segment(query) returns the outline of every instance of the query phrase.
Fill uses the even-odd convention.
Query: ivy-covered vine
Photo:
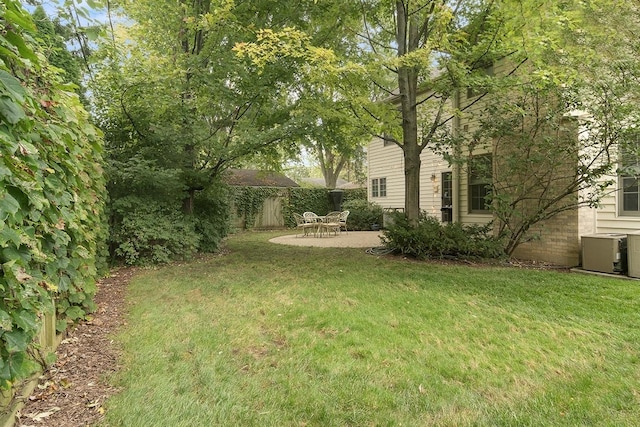
[[[232,197],[237,215],[244,218],[245,228],[251,228],[255,221],[256,216],[261,212],[265,201],[269,198],[283,196],[283,189],[276,187],[232,187]]]
[[[29,374],[37,366],[28,356],[28,351],[39,331],[41,315],[57,306],[61,329],[68,319],[77,320],[94,308],[95,279],[105,260],[101,256],[105,234],[103,209],[104,191],[103,173],[100,166],[101,138],[99,132],[89,123],[87,114],[70,86],[64,84],[36,46],[34,39],[35,27],[29,15],[17,0],[5,0],[0,7],[0,145],[0,388],[8,388],[12,382]]]
[[[285,225],[291,227],[295,227],[295,221],[292,214],[297,213],[301,214],[306,211],[311,211],[320,214],[326,213],[332,209],[329,205],[328,190],[325,188],[290,188],[288,194],[288,198],[283,201],[283,213],[285,220]]]

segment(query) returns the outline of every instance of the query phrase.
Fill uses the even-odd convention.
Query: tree
[[[335,60],[320,68],[341,73],[356,72],[370,77],[373,84],[388,95],[385,103],[375,96],[372,103],[357,97],[351,98],[355,111],[362,105],[361,119],[367,128],[377,130],[377,137],[396,144],[403,150],[405,173],[405,212],[411,224],[416,224],[420,214],[419,195],[420,154],[426,149],[435,150],[462,167],[470,159],[468,147],[483,145],[485,150],[494,151],[494,138],[499,145],[517,138],[527,144],[543,141],[563,126],[563,116],[572,108],[579,108],[591,119],[582,125],[590,129],[588,140],[562,137],[554,139],[559,146],[538,147],[535,159],[542,171],[544,155],[551,155],[551,147],[572,153],[576,167],[564,198],[557,194],[559,205],[541,203],[542,212],[533,213],[519,225],[507,224],[504,208],[519,199],[511,189],[494,187],[491,207],[501,223],[498,229],[510,233],[507,251],[511,252],[526,234],[531,225],[579,204],[566,204],[566,198],[580,199],[581,203],[596,204],[603,193],[599,179],[614,167],[610,161],[606,167],[582,157],[589,147],[606,158],[616,144],[620,143],[621,126],[634,126],[636,113],[633,85],[637,85],[637,5],[630,1],[609,1],[595,2],[531,0],[479,1],[445,1],[427,0],[414,2],[361,1],[364,27],[354,29],[367,44],[365,61],[360,62],[365,71],[356,67],[335,68]],[[491,111],[491,119],[475,117],[482,122],[482,132],[451,132],[452,123],[459,118],[474,116],[473,110]],[[378,80],[370,72],[384,67],[396,77],[394,87]],[[501,73],[493,75],[484,71],[497,60],[509,67]],[[480,94],[467,104],[458,102],[458,95],[468,90]],[[518,123],[517,114],[521,115],[518,135],[505,125]],[[536,108],[535,101],[548,100],[547,109]],[[542,190],[534,190],[526,199],[539,198]],[[512,208],[512,219],[526,214]],[[625,28],[624,36],[615,38],[617,28]],[[520,157],[520,161],[532,162],[534,158]],[[270,54],[267,49],[261,52],[263,58]],[[518,161],[511,171],[517,174]]]
[[[85,78],[92,76],[91,63],[92,48],[90,47],[91,41],[95,41],[105,24],[96,20],[92,15],[91,10],[96,11],[104,7],[103,0],[91,0],[85,3],[77,0],[67,0],[61,3],[55,3],[51,8],[54,18],[53,20],[49,17],[39,1],[32,14],[38,33],[37,39],[50,63],[64,71],[63,78],[76,86],[74,90],[79,96],[84,105],[88,106],[89,102],[85,95],[86,89],[84,82]],[[110,2],[106,1],[107,9]]]
[[[143,0],[123,3],[124,12],[133,23],[120,34],[115,32],[116,45],[112,39],[104,39],[98,54],[104,58],[95,75],[92,88],[95,101],[95,118],[105,132],[109,163],[109,185],[113,209],[112,230],[121,229],[127,220],[137,215],[148,219],[149,206],[155,206],[154,214],[175,218],[175,197],[181,197],[183,221],[190,222],[198,217],[197,206],[198,195],[218,190],[225,171],[230,167],[249,162],[278,163],[284,157],[291,157],[298,149],[297,143],[308,128],[308,116],[293,113],[301,102],[297,90],[300,85],[299,58],[284,54],[277,60],[259,67],[237,54],[233,47],[258,37],[270,37],[268,32],[257,34],[255,28],[270,25],[286,33],[292,24],[308,29],[312,38],[323,39],[336,36],[337,21],[324,21],[322,26],[312,19],[330,11],[334,18],[340,2],[281,2],[269,0],[237,3],[224,0],[185,2]],[[172,191],[158,191],[157,186],[148,186],[151,176],[172,181],[166,187]],[[112,242],[115,250],[136,252],[133,242]],[[202,242],[184,244],[190,251]],[[207,238],[212,233],[200,233],[199,239]],[[126,236],[131,233],[116,232],[112,236]],[[216,222],[225,223],[223,216]],[[295,35],[289,39],[295,45]]]
[[[449,127],[455,111],[451,110],[451,103],[457,90],[472,85],[486,85],[487,76],[482,75],[482,68],[494,59],[512,50],[504,41],[512,28],[503,24],[501,2],[489,1],[460,1],[452,3],[440,0],[413,1],[365,1],[357,2],[362,18],[345,32],[357,35],[360,41],[358,55],[336,59],[330,55],[319,56],[315,47],[307,46],[308,61],[320,64],[323,75],[341,75],[340,82],[364,128],[383,139],[396,144],[403,150],[405,170],[405,212],[411,224],[417,223],[420,213],[420,154],[428,147],[432,147],[450,137]],[[262,40],[245,50],[258,64],[269,60],[277,43],[271,40]],[[397,99],[399,107],[381,101],[381,96],[370,96],[376,92]],[[429,113],[418,120],[419,110],[428,106]],[[368,80],[369,84],[352,85],[353,81],[362,82]],[[282,43],[285,38],[279,37],[277,42]],[[389,80],[389,73],[396,78]]]
[[[521,243],[530,239],[529,232],[538,224],[568,210],[574,210],[582,206],[594,206],[609,191],[615,169],[615,156],[618,138],[604,137],[599,131],[599,126],[611,124],[603,123],[602,117],[589,116],[585,110],[576,108],[581,104],[575,97],[576,93],[550,82],[524,82],[519,78],[519,84],[502,92],[502,96],[489,97],[477,119],[480,125],[469,137],[470,143],[460,148],[458,163],[469,170],[485,167],[480,173],[491,177],[486,207],[493,215],[496,235],[504,240],[504,252],[510,256]],[[476,150],[491,153],[491,161],[483,165],[476,160],[483,158],[473,155]]]
[[[300,93],[300,97],[296,111],[296,115],[306,123],[305,129],[301,137],[301,144],[310,150],[318,162],[325,181],[326,188],[336,189],[337,181],[345,167],[349,167],[351,161],[355,160],[362,151],[362,146],[370,135],[362,127],[357,118],[349,107],[347,100],[339,93],[332,90],[328,90],[326,86],[316,89],[307,86]]]
[[[585,206],[597,207],[603,197],[616,190],[621,152],[638,152],[636,130],[640,124],[640,110],[637,106],[640,95],[640,62],[637,58],[638,6],[628,2],[602,2],[597,5],[580,3],[564,4],[562,12],[571,19],[552,35],[554,42],[540,52],[539,63],[526,64],[528,73],[511,77],[509,84],[491,94],[485,101],[486,107],[478,118],[481,124],[477,133],[468,139],[488,143],[494,158],[494,178],[491,187],[490,208],[497,222],[497,232],[505,238],[505,252],[510,255],[528,236],[532,227],[563,212]],[[618,33],[618,27],[626,30]]]
[[[163,167],[180,168],[182,181],[186,187],[185,212],[191,212],[195,193],[210,185],[233,164],[260,154],[275,157],[284,151],[290,152],[295,148],[284,143],[296,139],[300,127],[291,112],[295,105],[288,89],[295,76],[295,67],[292,61],[285,59],[261,72],[232,51],[234,44],[253,36],[249,21],[254,25],[272,20],[274,16],[291,12],[289,4],[277,6],[271,2],[238,5],[225,1],[202,1],[192,2],[168,2],[159,8],[157,2],[146,1],[125,3],[125,13],[137,22],[126,35],[133,42],[117,61],[124,63],[121,72],[104,67],[104,86],[97,91],[107,96],[99,102],[98,118],[106,123],[112,117],[126,120],[134,136],[126,146],[139,153],[141,149]]]
[[[78,87],[77,92],[80,93],[81,81],[81,70],[78,58],[70,53],[61,34],[63,26],[59,23],[56,25],[47,15],[42,6],[37,6],[32,15],[33,19],[37,29],[41,45],[49,62],[60,69],[64,70],[64,76],[68,81],[73,83]]]

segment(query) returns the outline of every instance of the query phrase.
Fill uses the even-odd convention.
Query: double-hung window
[[[372,198],[381,197],[386,197],[386,178],[376,178],[371,180],[371,194]]]
[[[470,213],[488,213],[489,209],[493,171],[492,164],[492,158],[491,154],[474,155],[469,161],[468,166],[468,173],[469,209]]]
[[[620,170],[619,183],[621,192],[620,196],[619,211],[620,215],[636,216],[640,216],[640,187],[639,183],[640,177],[640,132],[633,136],[633,142],[621,149],[621,158],[619,164]]]

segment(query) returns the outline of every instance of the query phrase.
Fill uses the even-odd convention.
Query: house
[[[527,239],[517,247],[513,255],[518,258],[571,266],[579,265],[581,261],[581,237],[595,233],[628,233],[640,229],[640,189],[634,176],[609,176],[612,183],[607,194],[596,209],[588,206],[563,211],[552,217],[536,224],[527,231]],[[451,165],[441,155],[427,149],[422,152],[420,179],[420,207],[426,213],[438,218],[443,222],[455,221],[465,224],[486,224],[495,219],[494,214],[486,208],[487,186],[502,169],[495,156],[502,149],[493,141],[486,147],[469,152],[474,161],[461,166]],[[405,202],[405,186],[403,152],[397,145],[377,137],[368,145],[368,199],[388,210],[403,210]],[[478,126],[477,119],[487,102],[477,102],[478,94],[463,91],[455,95],[452,101],[452,108],[468,107],[463,114],[451,120],[451,131],[453,135],[470,134]],[[581,133],[577,118],[567,113],[565,130],[570,128],[577,147]],[[561,172],[565,168],[575,171],[579,154],[575,152],[575,163],[568,162],[556,168]],[[492,72],[504,72],[504,63],[498,62]],[[485,167],[475,167],[471,164],[481,164]]]

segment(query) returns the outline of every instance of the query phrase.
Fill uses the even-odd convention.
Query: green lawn
[[[368,255],[363,250],[291,247],[267,243],[274,234],[250,233],[232,237],[228,242],[229,254],[143,272],[132,281],[129,292],[130,312],[126,329],[118,337],[124,347],[123,370],[112,380],[124,391],[108,401],[105,426],[475,426],[637,425],[640,420],[640,282],[578,274],[520,269],[441,265]]]

